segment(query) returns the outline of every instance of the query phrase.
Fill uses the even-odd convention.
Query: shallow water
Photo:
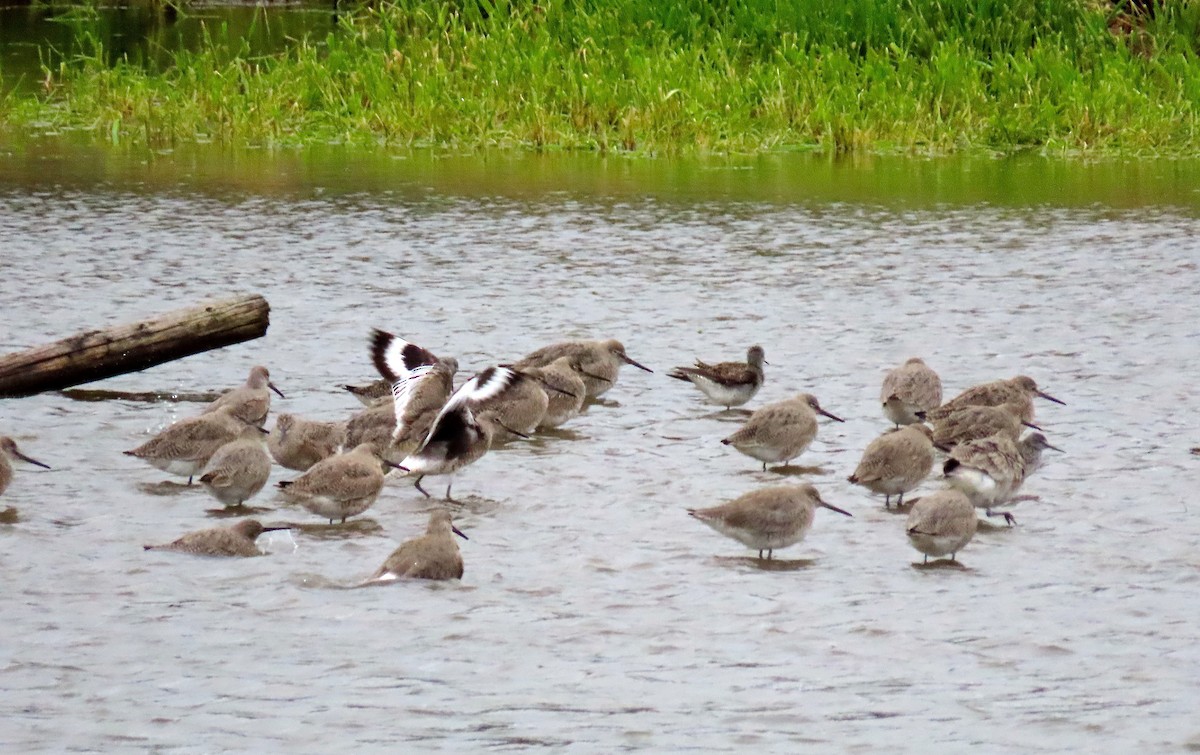
[[[394,169],[393,184],[355,192],[353,175],[327,184],[310,176],[276,192],[198,182],[78,181],[23,174],[0,182],[0,351],[12,350],[234,292],[261,292],[273,306],[268,337],[102,383],[110,389],[202,391],[239,384],[252,364],[264,362],[287,397],[274,407],[318,418],[346,417],[359,406],[337,384],[372,379],[365,336],[378,325],[461,361],[465,373],[566,337],[618,337],[655,375],[627,369],[614,389],[556,436],[505,445],[457,478],[466,575],[461,584],[402,584],[367,590],[338,590],[371,574],[398,542],[422,531],[430,504],[399,478],[353,528],[313,528],[263,538],[269,557],[222,561],[143,552],[139,546],[217,523],[204,490],[160,485],[165,475],[121,453],[199,404],[71,401],[58,393],[0,402],[0,428],[54,471],[22,467],[3,502],[20,510],[17,524],[0,524],[7,643],[0,646],[0,745],[5,751],[150,748],[173,752],[417,747],[450,751],[570,747],[576,751],[793,749],[803,741],[824,750],[936,749],[1161,751],[1200,746],[1194,602],[1200,576],[1195,490],[1200,329],[1196,319],[1200,224],[1188,202],[1121,206],[1071,185],[1060,202],[975,199],[948,203],[893,190],[836,202],[793,171],[789,193],[615,190],[598,184],[530,188],[529,176],[487,189]],[[1065,455],[1051,455],[1023,491],[1041,498],[1016,507],[1017,528],[985,528],[960,555],[964,568],[917,568],[899,517],[845,480],[868,441],[886,427],[876,400],[884,371],[916,353],[942,373],[948,396],[973,383],[1025,372],[1068,405],[1039,404],[1038,421]],[[737,425],[663,372],[693,358],[736,359],[755,341],[767,349],[767,383],[751,407],[809,389],[846,424],[823,423],[816,443],[799,461],[828,501],[854,512],[851,520],[822,510],[807,541],[775,555],[788,562],[766,571],[742,547],[685,516],[686,507],[716,504],[759,486],[788,480],[716,442]],[[321,523],[264,491],[262,519]],[[870,183],[848,168],[845,183]]]

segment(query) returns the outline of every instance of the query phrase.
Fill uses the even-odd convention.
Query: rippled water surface
[[[548,748],[736,751],[925,749],[1165,751],[1200,746],[1196,594],[1200,586],[1197,393],[1200,222],[1187,204],[909,202],[899,189],[874,201],[674,193],[421,187],[328,191],[318,184],[283,192],[0,179],[0,351],[10,351],[234,292],[261,292],[273,307],[267,337],[102,383],[118,390],[210,390],[239,384],[252,364],[265,363],[286,395],[274,408],[317,418],[345,418],[358,406],[337,384],[372,379],[365,336],[379,325],[461,362],[466,373],[567,337],[618,337],[655,375],[627,369],[605,398],[557,434],[506,445],[457,477],[466,576],[461,584],[408,583],[370,590],[338,590],[369,575],[399,542],[422,531],[430,504],[403,479],[391,479],[378,503],[353,526],[263,537],[267,558],[224,561],[142,551],[140,546],[216,523],[205,491],[156,488],[166,475],[122,454],[198,404],[76,401],[55,393],[0,402],[0,428],[53,471],[21,467],[4,500],[21,518],[0,528],[5,643],[0,644],[0,745],[5,751],[152,748],[157,751]],[[919,353],[942,374],[948,395],[976,382],[1028,373],[1068,405],[1039,404],[1038,422],[1064,451],[1027,482],[1015,529],[985,528],[959,556],[965,568],[917,568],[899,516],[845,480],[868,441],[887,427],[876,401],[885,369]],[[694,358],[735,359],[756,341],[767,349],[767,383],[751,407],[809,389],[846,424],[826,424],[801,462],[826,499],[853,512],[853,520],[821,511],[807,541],[782,552],[785,569],[762,570],[742,547],[685,516],[686,507],[713,505],[784,478],[719,444],[740,417],[715,411],[664,371]],[[255,502],[266,521],[318,521],[265,492]]]

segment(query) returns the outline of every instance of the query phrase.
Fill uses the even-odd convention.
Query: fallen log
[[[150,320],[81,333],[54,343],[0,357],[0,397],[26,396],[45,391],[56,390],[144,369],[193,354],[261,337],[269,327],[269,305],[261,295],[249,295],[204,304],[167,313]]]

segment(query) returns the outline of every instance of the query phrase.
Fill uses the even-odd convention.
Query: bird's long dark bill
[[[1065,402],[1054,397],[1041,391],[1035,391],[1036,395],[1040,397],[1055,403],[1062,405],[1066,405]]]
[[[839,422],[846,422],[843,419],[823,409],[816,410],[821,414],[829,418]]]
[[[263,532],[279,531],[283,531],[292,529],[292,526],[274,526],[272,527],[263,527]]]
[[[396,463],[386,460],[381,460],[383,464],[389,467],[397,469],[406,472],[412,471],[409,468],[405,467],[400,464]]]
[[[451,525],[452,532],[460,537],[465,540],[469,540],[469,538],[461,531],[453,525]]]
[[[822,500],[819,505],[823,507],[844,515],[852,518],[852,514],[840,508],[827,503]]]
[[[1039,426],[1030,422],[1023,421],[1020,423],[1024,426],[1040,431],[1044,429]]]
[[[577,370],[580,374],[593,379],[601,381],[607,383],[613,383],[610,379],[582,370]]]
[[[1052,445],[1047,442],[1045,445],[1046,448],[1057,451],[1061,453],[1066,453],[1060,448]]]
[[[27,462],[46,469],[51,469],[50,466],[25,455],[19,452],[15,452],[15,455],[19,458]]]
[[[262,427],[256,426],[255,427],[263,434],[269,435],[270,431]]]
[[[531,436],[527,434],[517,431],[511,428],[504,424],[497,421],[498,425],[505,430],[510,433],[524,439],[529,439]]]
[[[269,382],[268,387],[273,391],[281,398],[286,398],[284,395],[273,383]]]
[[[619,355],[622,360],[631,365],[645,371],[649,373],[653,373],[653,370],[643,365],[629,357],[626,355],[623,354]]]

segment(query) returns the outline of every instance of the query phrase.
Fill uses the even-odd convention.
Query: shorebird
[[[392,396],[391,382],[385,378],[380,378],[370,383],[359,386],[348,384],[342,384],[342,388],[359,400],[364,405],[370,407],[380,399]]]
[[[813,485],[806,483],[801,485],[771,487],[753,491],[725,504],[710,508],[688,510],[689,515],[703,522],[722,534],[732,538],[757,551],[759,559],[763,559],[763,551],[767,552],[767,560],[772,558],[773,550],[787,547],[803,540],[812,524],[816,507],[823,507],[847,516],[852,516],[849,512],[824,502]]]
[[[966,495],[959,490],[946,489],[919,498],[913,505],[906,522],[906,533],[911,544],[925,556],[923,563],[928,563],[929,555],[938,558],[948,555],[952,561],[956,559],[956,553],[966,545],[976,533],[978,521],[974,508]]]
[[[629,364],[647,372],[654,372],[628,356],[623,345],[614,339],[603,341],[572,341],[553,344],[534,351],[511,366],[520,372],[530,367],[544,366],[563,356],[576,358],[580,375],[586,384],[588,398],[596,398],[611,388],[616,382],[620,367],[624,364]]]
[[[1024,477],[1027,478],[1042,466],[1042,454],[1045,449],[1055,450],[1061,453],[1062,449],[1050,444],[1042,432],[1033,432],[1021,438],[1017,443],[1024,465]]]
[[[927,412],[927,419],[932,420],[939,420],[966,406],[995,406],[1015,402],[1021,404],[1020,419],[1024,422],[1032,422],[1034,414],[1033,397],[1040,397],[1061,405],[1066,403],[1038,389],[1036,382],[1028,376],[1018,376],[1008,380],[999,380],[974,386],[969,388],[941,406]]]
[[[346,424],[346,432],[343,444],[344,449],[351,449],[362,443],[373,443],[378,449],[389,449],[396,426],[395,417],[395,404],[392,399],[383,400],[352,415]],[[383,453],[384,458],[390,458],[390,453]]]
[[[961,443],[989,436],[998,433],[1005,433],[1015,440],[1020,436],[1023,426],[1040,429],[1028,422],[1023,422],[1020,416],[1023,410],[1023,403],[1014,401],[996,406],[965,406],[933,422],[933,442],[939,446],[949,449]]]
[[[11,482],[13,475],[13,468],[10,461],[19,460],[47,469],[51,468],[47,465],[23,454],[18,448],[15,440],[7,436],[0,436],[0,496],[4,493]]]
[[[1043,448],[1057,449],[1049,444],[1041,433],[1034,433],[1018,442],[1002,432],[985,438],[966,442],[956,446],[943,466],[943,473],[952,486],[964,492],[975,507],[984,509],[987,516],[1003,516],[1009,525],[1016,522],[1009,512],[992,512],[993,508],[1010,500],[1023,483],[1031,470],[1026,461],[1026,455],[1037,465]]]
[[[816,417],[817,413],[839,422],[845,421],[821,408],[815,396],[805,393],[790,399],[766,405],[755,411],[741,428],[720,442],[732,446],[740,452],[763,462],[763,472],[769,462],[782,462],[787,463],[804,452],[815,438],[818,428]]]
[[[291,529],[287,527],[266,527],[254,519],[243,519],[231,526],[206,529],[189,533],[168,544],[143,546],[144,550],[155,550],[172,551],[207,556],[250,557],[264,555],[256,546],[255,541],[264,532]]]
[[[370,349],[373,364],[390,386],[393,397],[391,449],[385,454],[385,458],[404,457],[424,440],[434,420],[453,392],[453,378],[458,369],[458,361],[453,358],[440,359],[427,350],[377,328],[372,334]]]
[[[214,453],[204,469],[198,481],[224,506],[241,506],[244,502],[258,493],[265,485],[271,473],[271,460],[264,446],[262,429],[248,424],[236,439],[223,445]]]
[[[669,377],[690,382],[705,395],[709,402],[715,405],[724,406],[728,409],[745,404],[757,393],[764,380],[763,364],[766,364],[763,347],[756,345],[749,348],[745,362],[725,362],[709,364],[697,359],[693,367],[677,367],[668,373]]]
[[[885,508],[889,507],[891,495],[899,495],[898,506],[903,505],[903,494],[918,486],[928,475],[932,469],[934,461],[934,448],[929,427],[920,423],[903,426],[899,429],[887,432],[873,440],[866,449],[854,473],[848,477],[849,482],[860,485],[877,494],[885,494]]]
[[[295,480],[282,481],[277,484],[286,498],[298,503],[311,512],[329,520],[331,525],[338,518],[344,523],[347,518],[363,513],[375,502],[384,484],[383,465],[397,466],[389,462],[381,462],[377,447],[369,443],[362,443],[350,451],[320,461]]]
[[[248,423],[235,415],[235,406],[224,406],[213,412],[181,419],[135,449],[122,453],[140,459],[169,474],[188,477],[188,484],[192,484],[192,478],[202,470],[216,451],[223,445],[237,438]]]
[[[487,411],[493,413],[502,428],[506,428],[505,433],[527,438],[540,424],[548,409],[550,390],[544,389],[538,379],[526,373],[514,370],[516,373],[509,386],[502,393],[476,400],[473,409],[477,414]]]
[[[538,424],[537,429],[556,428],[580,413],[587,394],[586,385],[572,357],[560,357],[546,366],[527,368],[524,373],[541,382],[546,388],[548,403],[544,416]]]
[[[487,452],[497,431],[502,429],[519,436],[513,429],[504,426],[493,409],[476,410],[477,406],[490,399],[503,396],[522,377],[511,368],[489,367],[470,379],[453,394],[434,420],[427,436],[414,452],[400,462],[399,468],[417,476],[414,487],[429,498],[429,493],[419,484],[426,475],[449,475],[451,479],[447,486],[446,500],[452,500],[450,495],[454,472],[478,460]]]
[[[334,455],[346,440],[346,427],[344,423],[310,421],[289,413],[279,413],[268,439],[268,449],[273,459],[283,467],[298,471],[306,470],[319,461]]]
[[[922,359],[914,357],[909,359],[902,365],[889,371],[883,380],[880,399],[883,405],[884,415],[897,426],[919,423],[925,419],[923,414],[939,406],[942,399],[942,385],[938,374],[926,365]]]
[[[366,584],[396,581],[402,578],[413,578],[437,580],[461,579],[464,572],[463,560],[458,546],[454,539],[455,535],[468,539],[452,522],[450,513],[442,508],[432,512],[424,535],[404,542],[391,554]]]
[[[229,390],[205,408],[204,413],[213,412],[222,407],[228,406],[233,407],[235,415],[246,422],[262,427],[269,412],[271,398],[269,391],[273,391],[283,399],[285,395],[270,381],[268,369],[259,365],[252,368],[244,385],[240,387]]]

